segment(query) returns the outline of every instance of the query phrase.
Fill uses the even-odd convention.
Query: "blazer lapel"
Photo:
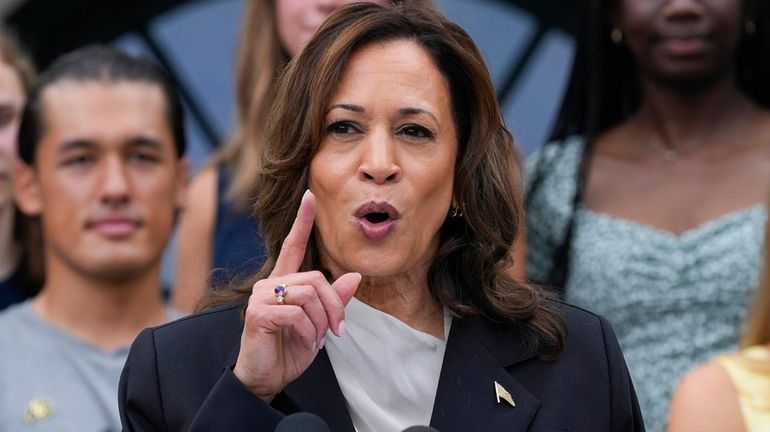
[[[321,349],[309,368],[298,378],[292,382],[284,389],[284,393],[296,404],[299,410],[310,412],[320,416],[326,421],[332,431],[355,431],[352,422],[345,399],[342,393],[325,349]]]
[[[520,345],[511,346],[518,341],[489,325],[481,318],[455,319],[452,323],[441,372],[430,425],[441,431],[457,430],[470,431],[526,431],[541,402],[514,378],[504,367],[533,357]],[[515,407],[502,400],[496,402],[495,381],[511,394]]]

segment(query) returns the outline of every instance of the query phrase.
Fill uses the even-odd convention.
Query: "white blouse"
[[[353,423],[358,432],[400,432],[409,426],[429,424],[435,399],[441,367],[451,324],[451,316],[446,309],[444,315],[444,340],[414,329],[392,316],[373,308],[353,297],[345,309],[345,334],[339,338],[328,332],[325,346],[339,385],[346,400]]]

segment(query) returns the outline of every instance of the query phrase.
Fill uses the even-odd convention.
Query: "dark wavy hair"
[[[454,196],[463,206],[464,218],[446,218],[440,232],[440,244],[429,270],[427,283],[432,294],[441,304],[460,317],[480,315],[500,324],[513,324],[534,352],[546,359],[555,358],[563,347],[566,332],[562,318],[539,289],[512,279],[505,271],[511,263],[511,248],[523,225],[523,184],[519,157],[510,134],[504,125],[489,74],[479,50],[465,31],[429,7],[402,4],[385,6],[359,3],[340,8],[322,25],[303,51],[291,61],[277,84],[262,162],[256,212],[260,220],[269,257],[261,271],[241,287],[231,291],[211,291],[202,307],[248,298],[252,282],[268,276],[274,265],[308,184],[309,166],[324,136],[324,120],[328,102],[351,55],[368,44],[404,39],[416,43],[428,53],[449,84],[453,115],[458,132],[458,154],[455,169]],[[315,240],[312,235],[301,271],[322,268]]]
[[[593,150],[593,141],[602,133],[632,117],[640,107],[642,96],[637,66],[631,52],[624,43],[618,44],[613,42],[610,37],[613,27],[611,16],[621,0],[582,0],[580,5],[579,28],[577,36],[577,47],[567,88],[548,145],[561,146],[569,136],[581,136],[586,143],[579,166],[576,193],[573,199],[573,211],[582,201],[584,185]],[[763,0],[743,0],[744,31],[736,47],[733,61],[737,86],[749,99],[766,108],[770,108],[770,2]],[[548,280],[540,282],[559,290],[563,289],[569,270],[568,265],[573,229],[573,219],[571,218],[563,241],[555,250],[552,261],[554,265]],[[527,205],[533,202],[533,198],[538,192],[543,180],[554,168],[542,157],[534,171],[527,194]]]

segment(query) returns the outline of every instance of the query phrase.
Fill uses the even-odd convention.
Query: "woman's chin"
[[[387,256],[370,256],[365,259],[358,258],[354,260],[346,262],[341,262],[339,266],[333,265],[328,267],[335,279],[346,273],[353,272],[359,273],[365,278],[386,278],[409,272],[409,270],[406,266],[395,263],[389,260]]]
[[[356,272],[367,278],[390,278],[408,275],[412,278],[423,272],[427,278],[427,263],[431,262],[429,256],[434,248],[422,248],[412,242],[392,241],[372,243],[356,239],[338,243],[348,245],[332,249],[339,253],[331,253],[325,247],[321,249],[321,262],[332,274],[336,278],[348,272]]]
[[[352,266],[353,271],[360,273],[366,279],[381,279],[408,278],[412,283],[416,281],[420,284],[424,283],[427,278],[427,266],[420,264],[423,260],[411,259],[393,259],[393,256],[383,256],[378,259],[367,260],[366,262],[359,262]]]

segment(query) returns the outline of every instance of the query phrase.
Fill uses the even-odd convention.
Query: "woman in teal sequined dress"
[[[754,0],[588,0],[581,23],[587,27],[581,32],[569,87],[550,143],[529,161],[527,268],[530,278],[561,290],[567,301],[607,316],[617,332],[633,378],[649,431],[664,431],[672,386],[692,367],[720,352],[735,349],[746,308],[757,280],[762,236],[767,213],[763,204],[770,174],[770,5]]]

